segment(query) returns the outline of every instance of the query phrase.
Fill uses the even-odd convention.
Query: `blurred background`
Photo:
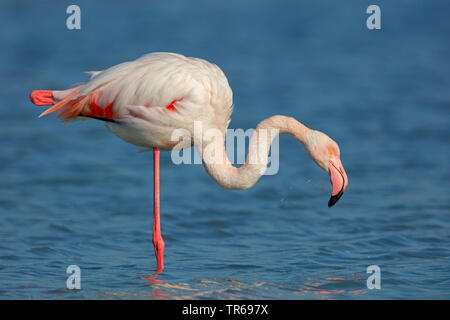
[[[449,137],[450,83],[449,1],[432,0],[260,1],[197,1],[154,0],[150,1],[1,1],[0,8],[0,299],[114,299],[118,298],[195,299],[450,299]],[[156,267],[152,243],[152,155],[118,139],[98,121],[82,121],[65,125],[53,116],[36,118],[44,109],[31,104],[28,97],[33,89],[63,89],[88,79],[84,71],[101,70],[153,51],[168,51],[206,59],[222,67],[233,90],[235,107],[230,128],[254,128],[259,121],[276,113],[292,116],[312,128],[323,131],[340,144],[342,161],[349,178],[349,187],[340,201],[330,210],[327,205],[331,189],[328,176],[309,159],[301,145],[291,136],[280,137],[280,170],[276,176],[265,176],[249,191],[223,191],[199,165],[173,165],[167,152],[161,154],[161,222],[166,248],[165,271],[152,281],[140,279],[151,275]],[[66,8],[73,3],[81,7],[81,30],[66,29]],[[81,267],[81,290],[66,289],[66,268],[73,263]],[[368,30],[366,8],[373,3],[381,7],[381,30]],[[381,290],[368,290],[366,267],[377,264],[381,270]]]

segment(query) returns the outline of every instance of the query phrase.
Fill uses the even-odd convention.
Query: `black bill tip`
[[[340,199],[343,194],[342,190],[337,194],[335,195],[330,197],[330,199],[328,203],[328,207],[330,208],[331,207],[335,204],[336,204],[339,199]]]
[[[335,195],[330,197],[328,204],[329,209],[331,207],[335,204],[337,203],[337,202],[342,196],[344,192],[345,180],[343,173],[333,164],[332,164],[341,175],[343,183],[342,184],[341,190]]]

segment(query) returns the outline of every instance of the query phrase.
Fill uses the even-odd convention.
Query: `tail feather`
[[[81,87],[75,90],[70,94],[66,97],[58,102],[53,106],[48,109],[39,115],[39,117],[41,117],[48,114],[56,111],[61,108],[62,108],[68,104],[74,96],[75,96],[80,92],[82,88]]]
[[[82,91],[85,87],[84,85],[71,89],[63,91],[37,90],[30,93],[30,98],[32,102],[38,105],[48,105],[55,104],[39,115],[40,117],[58,111],[57,117],[62,119],[67,120],[81,116],[85,117],[104,118],[110,120],[113,118],[112,108],[115,101],[111,101],[107,106],[99,106],[97,103],[98,99],[101,94],[101,89],[108,83],[104,83],[92,90],[87,92]],[[81,91],[83,94],[79,95]]]
[[[91,96],[88,93],[88,95],[80,97],[72,101],[71,102],[70,104],[66,104],[66,107],[60,110],[58,117],[64,119],[68,119],[79,116],[82,112],[85,106],[88,105]]]

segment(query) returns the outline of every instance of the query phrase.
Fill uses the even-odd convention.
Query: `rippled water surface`
[[[242,299],[357,299],[450,298],[449,167],[450,50],[448,14],[450,7],[447,1],[411,1],[377,1],[382,11],[382,31],[369,31],[365,26],[367,2],[362,1],[143,1],[123,2],[79,1],[82,13],[82,30],[70,31],[65,28],[66,2],[3,1],[0,7],[0,259],[0,299],[181,299],[185,298]],[[330,192],[329,177],[310,160],[299,143],[287,135],[280,138],[280,170],[276,176],[265,176],[249,191],[222,190],[199,165],[173,165],[167,152],[161,155],[162,230],[166,245],[166,270],[158,276],[152,276],[156,266],[152,244],[152,155],[118,139],[97,121],[83,121],[64,125],[52,116],[37,118],[42,109],[31,104],[27,96],[32,89],[49,88],[60,89],[85,80],[84,71],[100,70],[151,51],[171,51],[212,60],[224,70],[233,89],[235,107],[230,128],[254,128],[259,121],[273,114],[292,115],[310,127],[326,132],[339,143],[350,184],[343,197],[333,209],[326,208]],[[66,290],[66,268],[73,263],[82,268],[82,291]],[[366,286],[368,265],[381,267],[381,290],[369,290]]]

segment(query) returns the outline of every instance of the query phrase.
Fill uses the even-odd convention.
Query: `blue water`
[[[65,26],[67,2],[1,1],[0,10],[0,299],[206,299],[450,299],[450,206],[449,197],[450,35],[449,1],[166,1],[76,1],[82,12],[81,30],[68,31]],[[169,153],[161,153],[162,230],[166,245],[165,271],[151,281],[140,278],[151,276],[156,266],[152,244],[152,155],[118,139],[97,121],[83,121],[65,125],[53,117],[36,118],[43,109],[30,104],[27,96],[32,89],[62,89],[88,78],[81,72],[102,69],[153,51],[170,51],[207,59],[222,67],[234,91],[235,108],[230,128],[254,128],[259,121],[274,114],[292,115],[312,128],[324,131],[339,143],[350,184],[342,199],[331,210],[326,206],[331,190],[328,176],[309,159],[300,144],[290,136],[280,137],[280,172],[274,176],[265,176],[249,191],[222,190],[199,165],[173,165]],[[382,29],[371,31],[366,28],[366,7],[374,2],[382,8]],[[81,290],[66,289],[66,268],[74,263],[81,268]],[[366,267],[377,264],[381,270],[381,289],[368,290]]]

